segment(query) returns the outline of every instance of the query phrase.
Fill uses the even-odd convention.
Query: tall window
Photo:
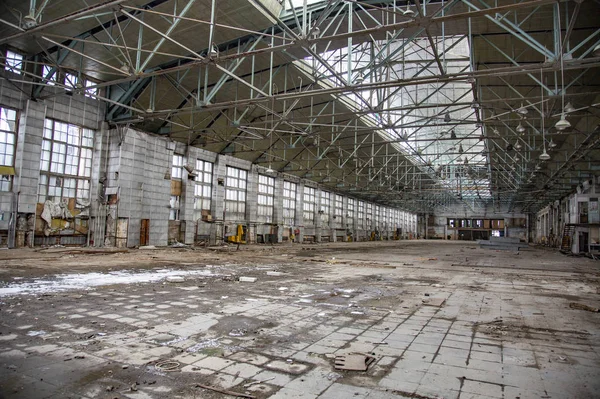
[[[181,187],[181,181],[183,174],[183,168],[184,158],[182,155],[174,154],[172,160],[171,180],[178,180],[178,182],[172,182],[171,188],[170,207],[170,211],[169,220],[180,220]]]
[[[381,216],[380,211],[381,213],[381,207],[377,205],[374,205],[374,219],[375,223],[374,224],[374,228],[375,230],[379,230],[380,228]]]
[[[182,179],[183,173],[183,166],[184,158],[182,155],[174,154],[173,157],[172,164],[171,179]]]
[[[367,202],[366,205],[366,214],[365,216],[366,224],[365,228],[369,230],[371,230],[373,225],[373,215],[372,204]]]
[[[314,225],[314,219],[316,200],[315,189],[311,187],[306,187],[305,185],[304,189],[303,200],[303,214],[304,224],[307,225],[307,224]]]
[[[2,170],[0,174],[0,191],[10,191],[12,187],[12,182],[14,174],[14,161],[16,138],[16,132],[17,126],[16,119],[17,115],[16,111],[8,108],[0,107],[0,166]]]
[[[292,182],[284,181],[283,192],[283,212],[284,224],[290,226],[295,225],[296,210],[296,206],[297,184]]]
[[[42,153],[40,167],[39,194],[39,203],[48,200],[57,200],[70,198],[89,199],[93,143],[94,134],[92,130],[46,118],[42,146]]]
[[[328,225],[331,205],[331,193],[325,191],[321,191],[321,205],[320,203],[321,218],[323,225]]]
[[[347,213],[346,223],[348,227],[352,228],[353,227],[355,214],[356,200],[352,198],[348,198]]]
[[[98,88],[93,86],[96,86],[96,83],[88,80],[85,80],[85,95],[86,97],[95,98],[98,94]]]
[[[7,50],[5,60],[5,70],[10,71],[14,73],[20,74],[23,69],[23,55],[17,53],[9,50]]]
[[[343,199],[342,195],[334,194],[334,215],[335,221],[334,223],[336,228],[341,228],[343,224]]]
[[[212,177],[213,165],[211,162],[200,160],[196,160],[196,170],[195,201],[194,210],[210,210],[211,206],[212,190]]]
[[[78,83],[79,79],[76,75],[70,73],[66,73],[64,83],[67,88],[71,88],[72,89],[76,88]]]
[[[245,219],[247,180],[247,171],[233,167],[227,166],[226,175],[225,200],[226,218],[230,220],[241,220]]]
[[[46,84],[51,85],[55,85],[57,81],[57,70],[52,67],[53,66],[47,65],[43,65],[42,72],[42,76],[45,81]]]
[[[274,188],[275,182],[274,178],[264,175],[259,175],[258,194],[258,216],[261,220],[267,223],[273,223],[274,192]]]
[[[365,228],[365,203],[362,201],[358,201],[357,221],[358,227],[359,228]]]

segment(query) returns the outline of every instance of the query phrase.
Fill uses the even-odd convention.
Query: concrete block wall
[[[0,210],[4,213],[5,211],[18,213],[24,216],[35,213],[38,199],[38,186],[40,171],[41,148],[45,118],[52,118],[63,122],[67,122],[97,130],[104,114],[104,105],[98,101],[79,94],[66,95],[62,94],[42,99],[33,100],[28,96],[32,91],[32,85],[23,82],[11,84],[7,81],[17,79],[22,80],[28,78],[0,69],[0,106],[8,107],[17,110],[18,125],[14,167],[16,172],[11,193],[0,193]],[[0,223],[0,231],[8,228],[7,223]]]
[[[104,245],[107,211],[107,190],[116,190],[119,196],[118,203],[112,207],[115,216],[127,220],[127,246],[139,246],[141,219],[150,219],[149,245],[166,245],[168,241],[168,230],[170,187],[170,173],[174,153],[184,155],[184,163],[195,168],[196,158],[213,163],[211,214],[217,224],[200,221],[199,211],[194,209],[194,193],[195,183],[184,169],[180,207],[180,220],[185,222],[185,242],[192,245],[196,234],[209,234],[222,237],[225,186],[217,183],[226,177],[226,167],[231,166],[248,171],[246,213],[243,220],[226,220],[229,231],[234,231],[236,224],[245,224],[256,234],[271,234],[275,225],[279,242],[284,228],[300,229],[297,240],[301,241],[304,235],[313,235],[319,240],[322,235],[328,235],[334,241],[336,232],[333,222],[335,192],[328,189],[332,196],[330,207],[329,223],[323,223],[319,214],[315,214],[315,223],[305,224],[303,218],[303,188],[306,183],[316,188],[316,211],[320,210],[321,192],[317,184],[289,175],[275,175],[275,190],[273,223],[265,223],[258,218],[258,174],[266,173],[266,169],[247,161],[172,142],[168,138],[126,128],[110,128],[104,120],[105,106],[96,100],[77,93],[48,96],[46,100],[31,101],[25,93],[31,93],[31,86],[26,84],[11,85],[0,78],[0,105],[18,110],[19,117],[15,167],[17,172],[11,193],[0,193],[0,211],[13,212],[14,196],[18,193],[18,213],[27,214],[36,212],[42,139],[45,119],[50,118],[95,130],[90,199],[92,205],[90,212],[92,219],[90,225],[94,245]],[[293,226],[283,226],[282,196],[284,179],[298,184],[295,222]],[[0,230],[9,228],[7,220],[1,220]],[[11,73],[0,70],[0,75]],[[43,91],[50,93],[54,88]]]

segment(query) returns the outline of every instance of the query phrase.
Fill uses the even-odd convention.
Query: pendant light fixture
[[[544,89],[542,85],[541,88],[541,112],[540,110],[541,116],[541,128],[543,136],[543,153],[538,157],[542,161],[546,161],[550,159],[550,155],[547,153],[546,148],[545,134],[544,123],[544,99],[543,95],[544,93]],[[541,77],[540,82],[543,82],[543,73],[541,69],[540,72]]]
[[[559,131],[563,131],[571,127],[571,123],[566,120],[565,113],[565,98],[564,75],[564,56],[562,46],[560,48],[561,56],[560,54],[561,77],[562,91],[561,89],[562,107],[563,111],[561,115],[561,119],[555,124],[555,128]],[[558,22],[560,24],[560,19],[559,17]],[[559,24],[559,33],[560,31],[560,26]],[[561,42],[562,44],[562,37]]]
[[[451,117],[449,112],[446,112],[444,119],[444,122],[449,123],[447,122],[451,122]]]
[[[570,122],[565,119],[565,114],[563,113],[560,120],[555,124],[555,128],[559,131],[563,131],[571,127],[571,126]]]
[[[521,150],[522,146],[519,141],[518,139],[517,139],[513,147],[514,147],[514,149],[518,151]]]
[[[415,12],[410,8],[410,2],[407,2],[407,6],[405,11],[403,11],[403,15],[411,18],[415,16]]]
[[[576,111],[575,107],[573,106],[571,102],[567,102],[567,103],[564,107],[564,113],[568,114]]]
[[[516,129],[516,131],[522,134],[523,133],[527,130],[526,129],[521,123],[520,121]]]
[[[556,147],[557,145],[554,141],[553,143],[552,137],[549,143],[548,142],[548,147],[551,148],[551,149]]]
[[[516,111],[518,114],[523,115],[523,116],[528,114],[528,111],[526,107],[525,107],[522,102],[521,105]]]

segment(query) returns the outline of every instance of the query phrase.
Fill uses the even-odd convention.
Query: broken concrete
[[[598,308],[599,263],[589,259],[573,259],[545,249],[498,255],[458,242],[405,241],[368,243],[334,243],[320,246],[308,257],[297,246],[242,247],[240,251],[215,255],[209,250],[183,251],[169,248],[100,255],[82,253],[68,254],[28,249],[0,252],[0,277],[4,291],[0,292],[0,393],[8,398],[187,398],[226,399],[229,392],[259,399],[317,398],[322,399],[358,398],[377,399],[428,398],[591,398],[600,396],[600,324],[597,314],[569,307],[572,302]],[[364,371],[335,370],[335,357],[355,353],[371,354],[376,360]],[[252,284],[239,284],[232,276],[265,275],[265,270],[279,270],[286,275],[261,279]],[[167,276],[185,276],[185,281],[175,285],[165,282]],[[372,269],[372,262],[388,263],[396,269]],[[427,306],[421,301],[445,298],[441,306]],[[328,264],[321,261],[334,257],[340,263]]]

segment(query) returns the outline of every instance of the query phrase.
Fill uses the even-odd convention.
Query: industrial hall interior
[[[586,399],[600,396],[600,0],[0,0],[0,398],[167,399],[318,399]]]

